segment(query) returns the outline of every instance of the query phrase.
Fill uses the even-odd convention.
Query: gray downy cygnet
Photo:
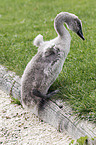
[[[84,40],[83,34],[82,31],[82,25],[81,21],[76,15],[66,12],[60,12],[56,17],[54,21],[54,27],[58,35],[57,37],[49,41],[43,41],[43,36],[39,34],[35,39],[34,41],[34,45],[38,47],[38,51],[37,53],[31,60],[27,65],[22,76],[21,87],[21,97],[23,106],[26,107],[30,108],[34,110],[37,104],[37,108],[39,104],[42,99],[46,99],[55,94],[59,91],[58,90],[51,92],[53,93],[47,94],[48,90],[53,83],[56,79],[61,71],[65,60],[68,54],[70,49],[70,45],[71,39],[70,35],[68,31],[64,26],[64,22],[66,24],[69,29],[76,33]]]

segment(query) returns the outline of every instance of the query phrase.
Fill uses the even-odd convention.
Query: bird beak
[[[83,35],[82,30],[79,30],[77,33],[81,39],[82,38],[84,41],[85,39]]]

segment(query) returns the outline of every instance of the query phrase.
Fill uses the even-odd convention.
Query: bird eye
[[[79,21],[78,26],[81,30],[81,23]]]

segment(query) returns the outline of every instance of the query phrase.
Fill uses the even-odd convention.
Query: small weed
[[[11,97],[11,103],[21,105],[22,106],[21,102],[17,99],[16,99],[13,97]]]
[[[88,140],[88,136],[84,136],[86,137],[81,137],[75,141],[73,140],[68,144],[70,145],[89,145]],[[94,140],[94,138],[91,139]]]

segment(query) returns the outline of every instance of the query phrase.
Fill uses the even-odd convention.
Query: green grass
[[[9,69],[16,72],[17,75],[22,75],[25,67],[30,60],[37,52],[37,48],[33,46],[33,40],[39,33],[43,35],[45,40],[49,40],[57,36],[57,35],[54,29],[54,19],[57,14],[62,11],[67,11],[75,14],[82,20],[84,36],[86,40],[82,41],[77,35],[70,31],[72,38],[70,52],[67,58],[61,73],[55,82],[51,87],[51,91],[52,90],[59,88],[60,92],[58,95],[59,97],[64,99],[67,103],[71,105],[77,115],[92,121],[96,122],[96,99],[95,95],[96,91],[95,77],[96,67],[96,52],[95,48],[96,44],[96,0],[81,0],[79,1],[75,0],[69,1],[71,0],[46,0],[48,1],[42,0],[0,0],[0,64],[4,65]]]
[[[80,144],[78,145],[87,145],[88,144],[87,141],[88,137],[86,135],[85,137],[81,137],[78,139],[77,140],[75,144],[74,144],[74,140],[73,140],[68,144],[71,145],[73,144],[76,145]]]

